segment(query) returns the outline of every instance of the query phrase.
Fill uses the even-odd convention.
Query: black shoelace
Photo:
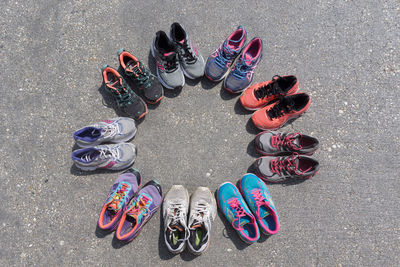
[[[176,70],[177,68],[177,63],[178,63],[176,59],[176,54],[174,53],[169,54],[171,55],[165,56],[163,54],[162,58],[164,62],[165,61],[164,67],[167,72],[172,72]]]
[[[196,58],[194,54],[194,53],[189,45],[188,44],[186,39],[183,44],[181,44],[182,49],[184,53],[183,52],[183,57],[187,63],[192,63],[196,62]]]
[[[277,81],[280,77],[281,76],[275,75],[272,79],[273,81],[269,84],[261,87],[254,91],[254,93],[257,99],[262,99],[272,95],[275,95],[282,94],[282,90],[279,85]]]
[[[267,114],[271,119],[280,117],[289,112],[293,110],[295,106],[295,104],[293,100],[284,99],[269,110],[266,111]]]

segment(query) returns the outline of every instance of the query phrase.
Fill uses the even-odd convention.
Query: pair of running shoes
[[[162,200],[162,187],[157,181],[153,180],[149,181],[141,188],[142,178],[140,172],[134,168],[130,168],[119,176],[114,183],[110,190],[106,200],[101,210],[98,222],[98,227],[102,230],[108,232],[115,231],[115,237],[119,240],[125,242],[130,242],[139,234],[143,227],[151,218],[160,207]]]
[[[250,85],[253,79],[253,74],[262,57],[263,47],[263,41],[258,37],[253,38],[246,46],[247,33],[243,26],[239,26],[208,58],[205,69],[205,76],[212,81],[217,82],[224,79],[224,88],[231,93],[240,93]]]
[[[246,89],[242,94],[240,98],[240,102],[244,108],[251,111],[255,111],[252,116],[252,121],[256,127],[262,130],[275,130],[281,127],[300,116],[307,111],[311,103],[309,94],[303,93],[296,93],[298,90],[298,81],[296,77],[292,75],[284,76],[275,75],[271,80],[255,84]]]
[[[249,173],[243,176],[239,183],[239,188],[229,182],[223,183],[217,190],[217,201],[220,209],[234,229],[236,230],[240,238],[246,243],[251,244],[257,241],[260,237],[260,230],[267,235],[273,235],[278,233],[280,228],[279,218],[276,209],[266,185],[262,180],[253,174]]]
[[[215,198],[207,187],[198,187],[190,198],[187,189],[181,185],[173,185],[165,197],[163,204],[164,232],[164,238],[166,246],[171,253],[177,254],[183,251],[187,245],[189,251],[193,254],[198,255],[204,252],[209,246],[210,240],[211,222],[215,219],[217,210]]]
[[[85,171],[92,171],[98,169],[121,170],[127,168],[134,163],[137,153],[135,145],[127,142],[133,138],[136,134],[137,130],[134,119],[125,117],[119,117],[117,118],[109,119],[90,125],[84,127],[74,132],[73,136],[77,145],[82,148],[72,151],[72,159],[76,167]],[[113,144],[103,144],[105,143],[115,143]]]
[[[316,138],[296,132],[294,133],[280,133],[273,131],[265,131],[257,135],[254,141],[256,150],[261,154],[264,155],[256,160],[253,165],[254,171],[256,175],[266,181],[274,183],[295,179],[309,179],[318,173],[319,167],[318,161],[310,157],[319,147],[319,142]]]
[[[159,80],[165,88],[169,89],[182,88],[185,83],[185,76],[190,79],[196,79],[202,77],[204,74],[204,59],[199,53],[195,45],[181,24],[176,22],[171,25],[169,37],[164,31],[158,31],[151,45],[151,52],[156,61],[156,65],[157,75]]]
[[[163,88],[161,84],[148,68],[140,61],[129,52],[123,49],[121,49],[117,52],[120,65],[120,72],[108,65],[103,66],[101,70],[106,91],[111,94],[116,104],[117,108],[129,116],[138,120],[144,117],[148,112],[146,102],[150,104],[157,104],[163,97]],[[141,93],[142,98],[137,95],[127,81],[131,82]]]

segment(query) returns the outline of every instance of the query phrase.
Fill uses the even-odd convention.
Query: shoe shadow
[[[224,215],[221,211],[219,207],[218,206],[217,212],[218,210],[218,215],[223,223],[224,225],[224,229],[222,235],[227,239],[231,239],[235,246],[238,250],[243,250],[249,246],[251,245],[244,242],[244,241],[240,239],[240,238],[232,226],[227,220]],[[217,194],[218,188],[214,193],[215,198],[217,199]]]
[[[242,105],[240,101],[240,97],[236,102],[234,108],[235,113],[239,115],[246,115],[251,114],[254,112],[252,111],[246,110]]]
[[[220,95],[223,100],[230,100],[240,95],[241,94],[236,94],[228,92],[224,87],[223,83],[222,83],[220,91]]]
[[[102,229],[97,225],[96,224],[96,228],[95,233],[96,237],[101,238],[103,238],[111,234],[112,233],[114,232],[110,231],[106,231]]]
[[[159,225],[160,225],[159,233],[158,250],[160,259],[164,260],[168,260],[176,256],[176,255],[170,252],[167,247],[165,243],[164,236],[164,226],[163,217],[161,213],[160,214],[160,221]]]
[[[254,139],[250,142],[249,143],[247,147],[247,154],[251,156],[252,157],[256,158],[260,157],[260,155],[256,149],[255,147],[255,143]]]
[[[246,124],[246,131],[251,134],[258,134],[260,131],[253,123],[251,118],[251,116]]]
[[[185,77],[185,81],[187,85],[192,86],[196,86],[201,81],[204,79],[204,76],[194,79],[191,79],[187,77]]]
[[[195,259],[199,256],[201,255],[195,255],[189,252],[187,248],[181,253],[180,252],[180,256],[182,260],[187,261],[191,261]]]
[[[183,87],[178,87],[174,89],[166,89],[164,86],[164,96],[168,98],[174,98],[178,96],[179,96],[182,91]]]
[[[201,87],[206,90],[209,90],[213,88],[218,85],[219,82],[214,82],[207,78],[208,77],[203,76],[202,80],[201,81]]]

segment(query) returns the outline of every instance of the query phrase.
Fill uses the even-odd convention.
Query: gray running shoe
[[[172,253],[177,254],[181,252],[185,249],[185,245],[186,241],[189,237],[189,230],[186,223],[189,203],[189,195],[187,190],[181,185],[174,185],[169,191],[165,197],[163,203],[164,232],[164,237],[165,243],[168,249]]]
[[[126,142],[134,137],[137,131],[134,120],[130,118],[124,117],[117,118],[109,119],[97,123],[92,125],[86,126],[78,130],[74,134],[74,139],[76,140],[76,144],[82,147],[88,147],[95,146],[100,144],[109,142],[116,143]]]
[[[158,31],[154,39],[151,46],[151,50],[152,54],[156,61],[157,71],[157,75],[159,80],[165,88],[169,89],[173,89],[183,87],[185,82],[185,78],[179,63],[179,56],[176,50],[176,47],[172,41],[168,37],[164,31]]]
[[[188,226],[190,231],[190,235],[187,242],[188,247],[190,252],[196,255],[203,253],[208,247],[210,242],[210,234],[212,221],[214,221],[217,212],[216,201],[210,190],[206,187],[198,187],[191,197],[190,206],[190,210],[188,222]]]
[[[135,162],[136,156],[137,151],[135,145],[128,143],[122,143],[120,144],[106,145],[102,145],[86,148],[76,150],[72,152],[72,159],[77,167],[82,170],[87,171],[92,171],[98,169],[121,170],[127,168]]]
[[[177,48],[180,59],[180,63],[185,76],[191,79],[196,79],[201,77],[204,75],[204,71],[205,63],[203,58],[198,52],[196,47],[184,29],[179,23],[176,22],[171,25],[170,33],[170,37],[173,42]]]
[[[318,149],[319,143],[317,139],[308,135],[304,135],[298,132],[290,133],[281,133],[274,131],[265,131],[258,134],[255,138],[255,146],[257,151],[262,154],[266,156],[277,156],[290,155],[294,153],[310,155],[314,153]]]

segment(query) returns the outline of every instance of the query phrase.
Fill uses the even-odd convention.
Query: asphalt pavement
[[[400,185],[399,181],[400,81],[400,2],[395,0],[281,1],[195,1],[191,0],[171,1],[57,1],[53,0],[23,1],[2,0],[0,4],[0,112],[1,161],[0,174],[0,266],[224,266],[400,266]],[[321,164],[319,175],[304,182],[268,185],[282,223],[280,233],[249,246],[243,243],[220,213],[213,224],[210,249],[203,255],[196,257],[186,252],[175,256],[168,253],[162,239],[160,211],[155,215],[133,242],[122,246],[112,235],[103,235],[96,230],[98,215],[109,189],[119,172],[100,171],[85,173],[73,166],[70,153],[74,148],[73,132],[82,126],[116,116],[115,110],[105,102],[101,93],[102,82],[100,69],[105,63],[118,68],[117,51],[125,47],[154,71],[154,61],[150,54],[150,45],[156,31],[166,30],[176,21],[182,23],[205,58],[240,24],[248,30],[248,39],[258,35],[264,42],[264,56],[255,73],[254,82],[269,80],[275,74],[295,74],[299,80],[300,90],[311,95],[311,107],[307,113],[281,131],[297,131],[317,137],[322,145],[314,156]],[[138,148],[138,156],[134,166],[141,171],[144,180],[157,179],[166,191],[174,184],[183,184],[192,193],[197,186],[208,186],[213,192],[222,182],[239,180],[258,156],[251,143],[258,131],[249,120],[251,115],[239,105],[237,96],[224,92],[221,83],[213,83],[204,78],[196,81],[187,80],[183,90],[169,92],[159,105],[150,108],[149,114],[138,126],[137,136],[132,141]]]

